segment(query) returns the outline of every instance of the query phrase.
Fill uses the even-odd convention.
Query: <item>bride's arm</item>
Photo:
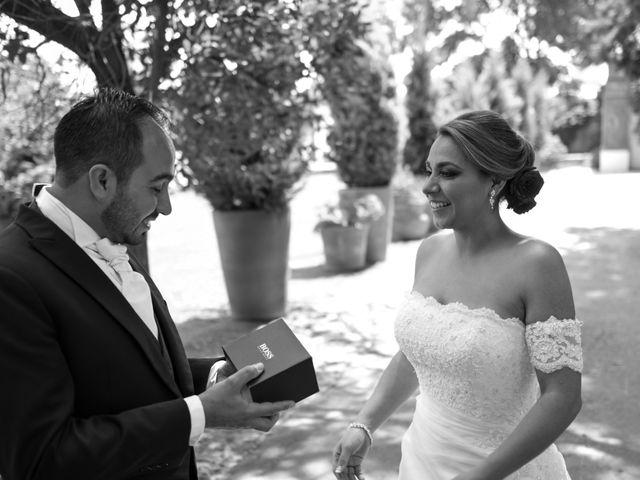
[[[453,480],[491,480],[502,479],[520,468],[540,454],[558,438],[576,417],[581,407],[581,380],[582,356],[580,348],[579,322],[575,318],[571,287],[562,259],[555,249],[541,242],[534,242],[526,263],[527,273],[523,300],[526,307],[527,341],[531,358],[540,386],[541,396],[514,430],[497,449],[488,456],[484,462],[472,471],[459,476]],[[547,350],[542,344],[547,342]]]
[[[378,429],[391,414],[414,393],[418,386],[417,378],[413,367],[402,352],[397,352],[384,371],[374,391],[354,421],[367,425],[372,432]]]
[[[365,425],[371,433],[378,429],[405,400],[416,390],[418,383],[414,369],[402,352],[398,352],[392,359],[379,380],[371,396],[356,417],[354,423]],[[333,464],[335,476],[339,479],[352,479],[354,474],[360,476],[362,462],[371,444],[368,433],[363,428],[348,428],[344,433],[334,449]]]
[[[354,421],[367,425],[373,432],[418,388],[418,381],[413,367],[400,350],[392,359],[383,373],[373,393]],[[428,274],[426,271],[430,256],[436,252],[445,235],[439,233],[428,237],[421,242],[416,257],[414,271],[414,289],[419,283],[419,279]]]
[[[392,359],[381,376],[371,396],[354,420],[354,422],[367,428],[348,428],[342,436],[333,451],[333,467],[336,478],[340,480],[350,480],[361,475],[361,464],[371,445],[371,439],[369,435],[379,428],[391,415],[418,387],[418,382],[414,369],[403,353],[399,351]],[[415,263],[414,286],[430,253],[435,249],[431,246],[436,236],[431,236],[423,240],[418,250]]]
[[[373,432],[418,388],[418,381],[414,369],[403,353],[399,351],[394,356],[384,371],[373,393],[354,421],[365,424]],[[416,256],[414,276],[414,287],[422,271],[430,253],[434,249],[433,245],[437,236],[431,236],[422,241]]]

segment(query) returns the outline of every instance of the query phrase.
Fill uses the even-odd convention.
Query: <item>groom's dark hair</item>
[[[95,164],[103,164],[109,166],[114,172],[119,183],[126,183],[132,173],[142,162],[141,147],[142,143],[141,122],[151,119],[168,132],[169,120],[165,112],[145,99],[114,88],[99,88],[94,95],[77,102],[63,117],[56,128],[54,136],[54,150],[56,165],[56,181],[65,187],[73,184]]]

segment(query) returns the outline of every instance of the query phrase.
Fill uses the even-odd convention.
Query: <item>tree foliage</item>
[[[91,68],[99,84],[118,87],[128,91],[134,91],[124,49],[124,39],[121,21],[120,8],[116,0],[105,0],[101,2],[102,25],[100,29],[90,11],[91,0],[76,0],[75,4],[79,13],[75,17],[66,14],[52,4],[50,0],[0,0],[0,13],[12,18],[18,25],[13,27],[4,47],[12,60],[15,54],[22,61],[31,50],[26,43],[31,34],[24,26],[42,35],[46,40],[58,43],[76,54],[80,60]]]
[[[440,88],[438,97],[444,99],[438,107],[438,121],[446,121],[467,110],[493,110],[501,114],[512,125],[516,128],[520,127],[522,121],[521,110],[523,103],[522,92],[517,91],[514,79],[506,74],[506,63],[501,52],[487,50],[483,54],[472,57],[456,66],[454,72],[445,82],[444,86]]]
[[[36,181],[43,182],[51,181],[53,168],[52,164],[53,150],[53,129],[71,102],[66,91],[48,65],[35,57],[25,58],[24,64],[12,62],[0,55],[0,76],[2,80],[2,92],[0,92],[0,136],[3,140],[0,144],[0,194],[3,200],[0,201],[0,216],[12,216],[19,204],[30,196],[31,185]]]
[[[521,18],[519,34],[527,38],[537,38],[561,49],[574,54],[574,62],[581,65],[606,62],[617,64],[634,78],[640,78],[640,4],[635,0],[505,0],[505,4]]]
[[[300,144],[301,136],[308,114],[308,95],[297,88],[297,83],[310,74],[301,57],[304,31],[299,2],[249,1],[238,7],[237,1],[218,1],[216,13],[210,13],[193,2],[195,22],[183,32],[184,68],[178,80],[170,90],[169,100],[176,108],[178,133],[177,144],[183,155],[182,161],[186,174],[217,210],[263,209],[268,210],[283,209],[287,204],[296,183],[306,170],[306,160]]]
[[[319,87],[323,98],[329,105],[333,122],[330,128],[328,142],[330,149],[329,158],[336,163],[340,178],[349,186],[368,187],[389,185],[396,168],[397,154],[397,120],[386,103],[395,96],[391,68],[387,61],[374,51],[366,41],[370,26],[362,19],[362,8],[356,0],[322,0],[317,2],[313,14],[308,16],[308,30],[320,33],[309,41],[313,57],[312,65],[319,77]]]
[[[43,43],[56,42],[77,55],[80,61],[91,69],[99,86],[110,86],[145,95],[153,101],[157,101],[160,82],[167,76],[171,61],[177,54],[180,38],[172,34],[170,19],[177,25],[183,20],[174,7],[174,0],[102,0],[98,3],[90,0],[74,0],[78,15],[70,15],[55,6],[51,0],[0,0],[0,23],[8,26],[0,33],[0,51],[11,61],[26,63],[28,56],[36,54],[38,45],[34,45],[31,30],[41,35],[44,39]],[[146,246],[134,247],[143,264],[147,264]],[[94,7],[99,9],[94,17]]]
[[[522,21],[519,31],[523,37],[540,39],[551,45],[573,54],[573,63],[582,66],[606,62],[614,69],[623,71],[632,82],[632,90],[636,92],[640,91],[640,3],[636,0],[506,0],[506,5],[519,15]],[[634,111],[640,111],[640,95],[634,95],[631,100]]]
[[[489,13],[496,7],[495,2],[488,0],[461,0],[455,3],[429,0],[403,0],[403,15],[410,28],[402,40],[403,46],[408,46],[415,51],[424,50],[426,44],[432,37],[441,37],[445,29],[447,33],[438,47],[429,50],[432,65],[437,65],[445,62],[451,55],[455,53],[462,42],[472,40],[481,41],[481,35],[476,27],[479,17],[484,14]]]
[[[406,106],[408,121],[409,134],[403,150],[403,164],[409,168],[413,174],[426,174],[426,161],[431,147],[437,135],[437,128],[432,117],[434,103],[431,96],[431,87],[430,74],[431,66],[428,53],[421,51],[415,51],[413,60],[412,69],[405,81],[407,87]]]
[[[33,31],[45,38],[42,43],[56,42],[77,55],[80,62],[89,66],[95,76],[98,86],[111,86],[146,96],[156,102],[161,96],[161,83],[169,78],[172,64],[179,58],[186,26],[191,24],[191,13],[197,8],[213,10],[216,3],[187,0],[102,0],[96,3],[89,0],[73,0],[77,15],[66,13],[50,0],[0,0],[0,13],[7,25],[6,32],[0,33],[0,49],[6,52],[10,60],[17,59],[23,63],[27,55],[37,54],[38,45],[34,46]],[[13,22],[6,22],[9,17]]]

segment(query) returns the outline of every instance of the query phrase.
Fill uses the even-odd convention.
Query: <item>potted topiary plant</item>
[[[409,168],[405,167],[396,174],[392,182],[392,190],[393,194],[394,210],[392,234],[392,241],[402,241],[422,239],[434,228],[429,213],[428,201],[421,189],[421,184],[425,179],[413,174]]]
[[[215,13],[195,15],[195,24],[184,33],[185,65],[178,84],[174,85],[169,94],[176,113],[178,136],[176,144],[181,154],[181,171],[212,205],[216,235],[232,316],[239,319],[266,321],[284,315],[286,310],[290,224],[289,202],[307,168],[306,150],[301,144],[302,131],[307,119],[307,99],[305,93],[298,90],[295,83],[305,76],[306,69],[299,56],[302,33],[294,4],[274,3],[265,8],[264,2],[248,1],[240,7],[234,2],[221,2]]]
[[[356,200],[353,204],[346,207],[337,203],[325,205],[319,216],[319,220],[315,227],[315,231],[319,232],[322,237],[325,257],[327,266],[340,270],[357,270],[366,267],[367,240],[371,224],[380,218],[384,213],[384,207],[378,196],[369,194]]]
[[[431,146],[435,140],[438,130],[433,120],[434,100],[431,90],[431,64],[428,53],[421,48],[414,49],[412,69],[404,81],[407,89],[405,103],[408,120],[408,135],[402,153],[402,162],[404,166],[409,168],[413,174],[425,176],[426,172],[426,162]]]
[[[397,165],[397,121],[390,109],[379,99],[372,98],[366,94],[360,99],[353,99],[340,104],[340,108],[332,108],[335,122],[328,136],[328,143],[331,149],[330,158],[337,164],[338,174],[347,187],[340,191],[341,202],[345,205],[349,205],[361,197],[372,193],[378,196],[385,206],[385,214],[372,224],[368,237],[367,258],[368,263],[385,260],[387,247],[391,237],[391,228],[394,209],[390,186]],[[378,73],[373,69],[370,76],[375,78]]]
[[[385,260],[386,250],[391,237],[391,224],[393,213],[393,204],[390,186],[397,165],[398,122],[386,102],[395,96],[395,91],[391,83],[391,73],[388,63],[384,61],[362,40],[368,30],[357,11],[340,32],[325,39],[326,45],[315,58],[313,64],[321,77],[320,87],[323,97],[329,105],[333,122],[327,140],[330,148],[329,159],[336,163],[339,176],[348,188],[340,192],[341,204],[348,205],[364,195],[372,193],[378,195],[385,207],[385,214],[371,225],[367,250],[367,261],[372,262]]]

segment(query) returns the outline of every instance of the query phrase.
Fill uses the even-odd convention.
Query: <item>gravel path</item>
[[[293,202],[288,322],[313,356],[322,392],[304,401],[287,413],[269,435],[250,431],[208,431],[197,449],[202,479],[221,480],[329,478],[329,453],[339,431],[370,393],[379,374],[396,348],[392,334],[393,313],[409,289],[418,242],[394,243],[389,248],[387,260],[356,274],[335,275],[324,268],[320,237],[312,232],[316,208],[326,199],[334,198],[340,185],[333,174],[314,174]],[[583,335],[585,362],[582,412],[559,442],[574,480],[636,480],[640,478],[640,369],[636,368],[640,339],[640,212],[640,173],[597,175],[587,168],[573,167],[549,171],[536,209],[520,217],[507,210],[503,217],[515,230],[545,239],[561,250],[571,278],[578,315],[585,323]],[[205,355],[218,353],[220,345],[256,327],[252,324],[229,320],[226,308],[226,298],[209,205],[190,191],[174,194],[174,214],[157,221],[151,231],[149,245],[152,274],[165,295],[190,354]],[[377,433],[376,446],[370,459],[368,480],[395,479],[400,439],[410,420],[412,406],[410,401]]]

